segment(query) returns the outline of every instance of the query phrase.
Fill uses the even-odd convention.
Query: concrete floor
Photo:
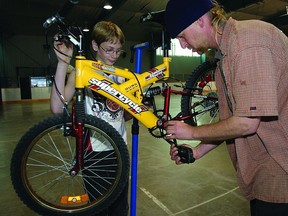
[[[138,164],[137,200],[136,203],[138,216],[164,216],[168,215],[189,216],[245,216],[249,215],[249,209],[248,202],[242,196],[238,188],[235,177],[235,172],[230,161],[225,145],[222,145],[215,150],[193,164],[177,166],[170,160],[169,153],[169,146],[164,140],[155,138],[150,135],[147,129],[140,124]],[[0,114],[0,180],[1,184],[0,189],[0,215],[31,216],[38,215],[26,207],[18,198],[11,185],[9,170],[10,170],[10,161],[13,150],[20,137],[33,125],[50,114],[48,101],[39,103],[5,104],[1,107]],[[171,111],[179,109],[179,98],[175,97],[172,101]],[[129,133],[131,130],[131,126],[132,120],[126,124]],[[132,141],[130,134],[127,141]],[[128,146],[131,152],[131,142]]]

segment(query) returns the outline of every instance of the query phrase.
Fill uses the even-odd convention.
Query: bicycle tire
[[[87,115],[84,119],[84,128],[87,133],[83,133],[83,137],[88,139],[94,143],[107,143],[112,150],[100,152],[91,151],[91,146],[84,149],[84,168],[76,176],[72,177],[69,172],[75,161],[75,137],[69,135],[64,137],[63,130],[63,122],[62,117],[58,116],[51,117],[46,119],[32,127],[19,141],[12,155],[10,171],[12,183],[16,192],[21,200],[31,209],[39,214],[43,215],[64,216],[69,215],[85,216],[94,215],[108,208],[118,197],[127,184],[130,166],[129,155],[126,143],[117,131],[108,123],[95,117]],[[69,120],[66,126],[67,130],[72,125],[71,120]],[[87,184],[91,186],[88,193]],[[108,159],[110,162],[105,163]]]
[[[181,95],[181,112],[183,116],[192,115],[192,118],[188,118],[183,121],[186,123],[195,126],[199,125],[208,124],[215,122],[219,120],[218,109],[218,100],[202,99],[197,98],[193,96],[185,95]],[[187,93],[191,93],[196,91],[195,95],[204,95],[213,97],[218,98],[217,94],[217,90],[215,86],[215,70],[217,66],[217,60],[210,60],[212,61],[207,61],[199,65],[189,76],[187,80],[183,91]],[[205,111],[204,110],[206,107],[215,105],[216,106],[212,109]],[[200,112],[200,114],[196,113]]]

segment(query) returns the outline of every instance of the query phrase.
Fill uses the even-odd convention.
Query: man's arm
[[[167,134],[166,139],[180,139],[213,141],[211,142],[217,141],[221,141],[238,137],[240,137],[255,133],[257,130],[260,123],[260,117],[239,117],[233,116],[229,118],[218,122],[213,124],[209,124],[195,127],[179,121],[168,121],[165,125]]]

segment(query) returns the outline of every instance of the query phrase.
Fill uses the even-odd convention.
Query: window
[[[178,39],[172,39],[171,42],[171,50],[169,50],[169,56],[188,56],[199,57],[200,55],[196,52],[191,52],[193,51],[186,48],[187,49],[184,49],[181,47],[179,42]],[[156,48],[156,55],[161,56],[163,55],[163,52],[161,47],[160,46],[157,50]]]
[[[36,77],[36,76],[34,77],[30,77],[31,87],[43,87],[52,86],[52,82],[51,77],[45,76],[47,77],[42,76]]]

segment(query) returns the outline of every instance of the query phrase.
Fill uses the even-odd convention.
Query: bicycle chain
[[[148,130],[153,137],[158,138],[164,138],[166,135],[167,134],[163,132],[165,131],[164,127],[161,127],[157,126],[151,129],[148,129]],[[163,115],[159,116],[161,115],[158,115],[156,114],[164,111],[160,109],[155,111],[154,112],[159,119],[162,119],[163,117]],[[171,120],[172,118],[170,114],[168,114],[168,120]],[[154,132],[157,130],[159,130],[159,133],[157,134]]]
[[[153,137],[158,138],[163,138],[167,135],[161,131],[161,130],[165,130],[164,129],[158,128],[151,128],[153,129],[148,129],[149,132]],[[154,134],[155,129],[156,130],[160,130],[160,131],[160,133],[159,131],[160,135],[156,134]]]

